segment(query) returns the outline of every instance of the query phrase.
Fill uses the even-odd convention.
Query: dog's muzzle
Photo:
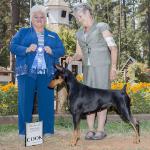
[[[62,83],[64,80],[61,78],[52,80],[51,81],[48,86],[48,87],[53,88],[54,88],[58,85]]]

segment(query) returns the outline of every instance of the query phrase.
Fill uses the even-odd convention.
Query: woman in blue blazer
[[[32,27],[28,28],[21,28],[14,36],[11,41],[10,46],[10,50],[16,57],[16,74],[18,82],[18,114],[19,118],[18,122],[19,128],[19,133],[20,137],[25,137],[25,123],[32,121],[32,115],[33,107],[35,92],[37,93],[38,104],[38,108],[39,120],[43,122],[43,133],[45,136],[50,135],[54,133],[54,92],[52,89],[48,89],[48,84],[52,78],[54,71],[54,64],[58,63],[60,57],[64,55],[64,48],[63,44],[58,35],[54,32],[48,30],[44,27],[46,23],[46,11],[44,6],[38,5],[34,5],[31,10],[31,15]]]

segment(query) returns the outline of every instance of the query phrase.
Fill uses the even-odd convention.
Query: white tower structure
[[[49,27],[56,31],[60,31],[59,30],[60,25],[67,25],[68,27],[69,23],[69,20],[71,16],[70,11],[69,5],[67,1],[66,3],[64,0],[45,0],[45,5],[47,10],[47,14],[48,20],[47,18],[48,26]]]

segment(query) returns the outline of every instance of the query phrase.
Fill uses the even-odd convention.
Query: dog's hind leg
[[[139,143],[140,141],[140,134],[139,123],[140,122],[136,121],[137,120],[133,118],[131,113],[130,110],[130,109],[124,107],[124,109],[122,106],[121,115],[123,119],[124,120],[131,124],[135,132],[135,136],[134,143]]]
[[[80,130],[79,125],[80,127],[79,123],[80,125],[80,115],[74,114],[73,117],[73,121],[74,127],[73,136],[71,142],[71,146],[75,146],[77,143],[77,142],[80,138]]]
[[[134,143],[137,143],[137,145],[140,141],[140,126],[138,121],[136,121],[136,119],[132,117],[131,121],[130,122],[130,123],[134,129],[135,131],[135,138]]]
[[[127,94],[125,95],[124,95],[125,93],[126,92],[122,93],[124,96],[123,95],[122,100],[118,101],[117,100],[116,106],[118,107],[116,107],[121,116],[124,121],[126,121],[131,124],[135,132],[135,138],[134,143],[139,143],[140,141],[139,125],[139,124],[132,116],[130,108],[130,99]]]

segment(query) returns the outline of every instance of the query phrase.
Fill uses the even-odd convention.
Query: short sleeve
[[[100,32],[106,31],[106,30],[110,31],[110,28],[108,24],[103,22],[97,24],[97,28],[99,28]]]

